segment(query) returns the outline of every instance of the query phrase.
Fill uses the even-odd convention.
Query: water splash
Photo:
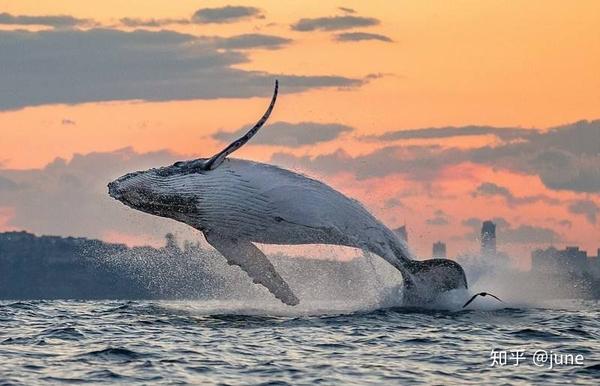
[[[142,249],[137,251],[135,256],[114,256],[106,260],[125,272],[150,291],[155,299],[163,299],[165,306],[173,310],[184,310],[198,315],[217,314],[298,316],[342,314],[373,311],[379,309],[402,307],[402,276],[398,271],[378,256],[365,252],[348,261],[328,260],[323,257],[338,257],[336,247],[325,246],[316,248],[318,259],[291,257],[280,254],[268,256],[276,268],[289,284],[301,302],[297,307],[290,307],[282,304],[263,287],[252,283],[251,279],[238,267],[226,265],[225,259],[215,252],[204,250],[193,256],[168,256],[148,254]],[[444,294],[433,303],[416,305],[425,309],[459,311],[471,294],[467,291],[455,290]],[[470,309],[496,309],[502,306],[483,298],[470,305]]]

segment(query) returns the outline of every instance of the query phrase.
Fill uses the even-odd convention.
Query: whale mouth
[[[141,180],[134,178],[147,173],[144,171],[135,171],[121,176],[107,184],[108,190],[109,195],[113,198],[125,203],[125,198],[134,186],[138,185]]]

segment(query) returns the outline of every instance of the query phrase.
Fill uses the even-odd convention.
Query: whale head
[[[198,212],[199,189],[193,189],[194,186],[201,186],[205,171],[197,167],[205,159],[191,161],[181,161],[169,166],[130,173],[124,175],[109,183],[108,188],[109,195],[113,198],[134,209],[150,214],[184,221],[190,215]]]

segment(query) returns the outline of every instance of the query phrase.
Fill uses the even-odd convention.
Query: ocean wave
[[[167,381],[171,383],[236,384],[258,384],[272,382],[294,384],[326,383],[330,384],[371,383],[433,384],[474,383],[492,384],[496,383],[563,384],[565,378],[581,384],[596,385],[600,366],[596,331],[600,331],[600,306],[589,302],[575,310],[564,307],[457,311],[394,307],[330,312],[324,315],[306,314],[273,315],[273,303],[254,303],[251,314],[246,303],[231,301],[222,302],[92,301],[53,301],[29,305],[24,301],[2,314],[8,319],[0,331],[0,382],[29,384],[48,383],[93,383],[149,384]],[[584,355],[584,366],[558,367],[550,371],[527,364],[499,369],[490,369],[490,351],[500,345],[507,349],[524,349],[531,354],[535,349]],[[319,303],[317,308],[326,308],[326,303]]]
[[[136,360],[146,356],[146,355],[140,353],[123,347],[108,347],[101,350],[96,350],[85,353],[80,355],[80,357],[98,358],[108,360]]]

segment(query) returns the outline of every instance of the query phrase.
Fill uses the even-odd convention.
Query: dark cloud
[[[168,31],[148,31],[138,30],[129,32],[107,29],[59,30],[34,32],[22,31],[0,31],[0,81],[3,91],[0,95],[0,110],[55,103],[77,103],[99,101],[139,99],[152,101],[249,97],[270,95],[275,77],[279,79],[283,93],[300,92],[311,88],[326,87],[357,87],[368,80],[335,76],[300,76],[280,74],[274,75],[262,72],[242,70],[231,66],[249,61],[247,55],[238,51],[224,50],[218,47],[228,40],[194,36]]]
[[[366,136],[365,139],[377,141],[394,141],[404,139],[430,139],[447,138],[465,136],[471,136],[492,135],[502,139],[510,139],[525,138],[536,133],[536,131],[527,129],[515,128],[499,128],[487,126],[472,126],[454,127],[451,126],[447,127],[440,127],[391,131],[380,135],[372,136]]]
[[[163,19],[157,19],[153,18],[149,19],[131,18],[122,18],[118,21],[125,26],[134,28],[139,27],[161,27],[166,25],[177,24],[189,24],[191,21],[188,19],[173,19],[169,18]]]
[[[334,140],[344,133],[352,132],[353,128],[345,125],[331,123],[327,124],[311,122],[292,123],[284,122],[275,122],[260,130],[252,140],[252,144],[272,145],[292,147],[296,147]],[[241,128],[233,132],[220,131],[214,134],[213,138],[220,141],[229,143],[245,134],[252,125]]]
[[[571,203],[568,208],[569,212],[575,214],[579,214],[584,215],[588,222],[592,224],[596,224],[597,216],[600,212],[600,208],[594,201],[588,200],[578,200]]]
[[[473,229],[474,230],[480,229],[482,224],[482,220],[475,218],[472,217],[462,221],[461,222],[462,225]]]
[[[259,8],[239,6],[226,6],[219,8],[206,8],[197,10],[190,19],[174,18],[152,18],[148,19],[132,18],[124,18],[120,19],[120,23],[125,26],[132,27],[161,27],[166,25],[179,24],[184,25],[194,23],[202,24],[213,23],[233,23],[244,19],[255,18],[261,19],[264,18]]]
[[[17,183],[16,183],[10,179],[5,177],[0,176],[0,191],[12,191],[17,189],[18,187]]]
[[[380,34],[361,32],[346,32],[348,33],[343,33],[335,35],[335,40],[342,42],[351,42],[358,41],[373,40],[385,42],[393,42],[393,40],[387,36]]]
[[[486,146],[472,149],[444,148],[437,146],[388,146],[377,150],[369,154],[351,157],[342,150],[312,158],[287,156],[280,153],[273,156],[273,162],[296,164],[310,170],[316,170],[322,173],[335,173],[341,171],[351,171],[360,179],[385,176],[398,173],[416,180],[430,181],[438,177],[440,172],[447,167],[464,163],[474,163],[531,175],[538,175],[546,187],[556,190],[569,190],[579,192],[600,192],[600,120],[584,121],[551,129],[545,132],[531,132],[516,141],[508,141],[496,146]],[[549,203],[555,202],[545,196],[524,197],[520,200],[545,200]],[[382,139],[392,139],[405,134],[394,132]],[[513,202],[519,202],[520,198],[514,197]],[[505,198],[512,199],[505,193]],[[464,132],[458,128],[457,132]]]
[[[600,192],[600,137],[600,120],[594,121],[583,121],[568,125],[557,127],[542,133],[531,136],[524,141],[506,144],[495,147],[485,147],[465,152],[465,158],[469,158],[476,162],[504,168],[539,176],[544,184],[551,189],[560,190],[569,190],[581,192]]]
[[[369,154],[353,157],[341,149],[329,154],[320,155],[315,157],[299,156],[283,153],[275,153],[272,157],[273,162],[287,166],[300,167],[307,170],[313,170],[320,173],[331,174],[348,171],[353,172],[358,179],[363,179],[375,177],[383,177],[398,173],[419,181],[431,181],[438,177],[439,173],[447,162],[444,157],[445,152],[434,146],[430,147],[413,146],[401,147],[396,145],[379,149]]]
[[[566,227],[570,229],[572,226],[572,222],[569,220],[562,220],[559,222],[559,226],[560,225],[564,227]]]
[[[216,47],[227,49],[250,49],[254,48],[275,49],[280,49],[292,42],[291,38],[289,39],[271,35],[257,34],[244,34],[225,38],[217,38]]]
[[[0,170],[0,201],[3,207],[11,208],[15,215],[7,222],[9,226],[19,229],[26,229],[39,234],[51,234],[102,237],[106,232],[115,231],[128,234],[149,234],[158,237],[170,230],[184,229],[174,222],[147,215],[131,210],[108,196],[106,184],[124,173],[172,163],[182,157],[166,151],[162,151],[140,154],[128,148],[106,153],[92,153],[85,155],[75,155],[72,160],[57,159],[42,169],[24,170]]]
[[[364,27],[378,25],[380,20],[374,18],[348,15],[338,16],[314,18],[303,18],[291,26],[293,30],[306,32],[307,31],[323,30],[324,31],[343,30],[358,27]]]
[[[542,201],[548,204],[555,205],[559,205],[562,201],[543,195],[536,195],[519,197],[515,196],[508,188],[492,183],[486,182],[481,184],[480,184],[472,194],[473,197],[483,196],[486,197],[502,197],[508,205],[513,206],[524,205]]]
[[[192,17],[192,21],[196,23],[231,23],[250,18],[264,18],[264,17],[259,9],[254,7],[240,6],[223,6],[225,7],[213,8],[205,8],[197,10]]]
[[[230,50],[240,50],[256,48],[273,49],[281,49],[293,41],[290,39],[277,36],[254,33],[245,34],[228,37],[197,37],[208,42],[214,42],[215,47]],[[124,18],[119,21],[124,25],[130,27],[159,27],[171,24],[189,24],[191,20],[183,19],[146,19]]]
[[[562,237],[551,228],[533,226],[531,225],[520,225],[514,228],[501,229],[498,235],[498,238],[500,242],[515,244],[542,244],[555,243],[561,241]]]
[[[338,7],[339,10],[346,13],[353,14],[357,12],[354,9],[346,7]]]
[[[492,183],[483,183],[478,186],[476,190],[473,194],[475,196],[499,196],[503,197],[509,201],[513,200],[514,198],[513,194],[506,188]]]
[[[93,21],[89,19],[81,19],[66,15],[48,15],[40,16],[18,15],[12,15],[8,13],[0,13],[0,25],[42,25],[57,28],[69,28],[84,25],[94,25]]]
[[[563,238],[556,232],[549,228],[532,225],[524,224],[513,226],[503,218],[495,218],[491,220],[496,224],[496,236],[498,244],[543,244],[559,242]],[[470,240],[475,239],[479,239],[481,227],[483,220],[478,218],[471,218],[462,221],[462,224],[472,229],[472,232],[466,235],[465,238]]]
[[[429,225],[440,226],[444,226],[449,224],[450,222],[448,216],[444,211],[440,210],[436,210],[434,214],[434,217],[427,219],[426,222]]]
[[[384,209],[389,209],[401,207],[404,207],[404,205],[398,198],[392,197],[387,199],[386,199],[384,203]]]

